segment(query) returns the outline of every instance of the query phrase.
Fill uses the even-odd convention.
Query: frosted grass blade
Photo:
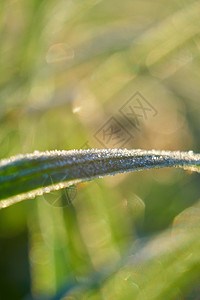
[[[40,152],[36,151],[30,154],[16,156],[0,161],[0,200],[0,209],[25,199],[33,198],[38,195],[67,187],[71,185],[107,175],[113,175],[119,173],[155,168],[170,167],[179,167],[199,172],[200,160],[200,154],[196,154],[191,151],[187,152],[173,151],[143,150],[139,149],[135,150],[119,149],[93,149],[89,150],[54,151]]]

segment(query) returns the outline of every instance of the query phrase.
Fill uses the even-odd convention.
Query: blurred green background
[[[86,148],[131,148],[199,151],[200,117],[200,54],[200,1],[133,0],[116,1],[90,0],[0,0],[0,126],[1,159],[16,154],[57,149],[62,150]],[[200,246],[199,175],[176,169],[162,169],[112,176],[79,185],[71,191],[61,191],[29,200],[0,211],[0,299],[39,299],[55,297],[62,287],[75,281],[75,288],[64,299],[149,299],[199,299],[200,287]],[[126,263],[100,285],[93,274],[104,274],[106,268],[118,264],[124,257],[133,259],[132,263]],[[146,246],[146,251],[134,259],[134,249],[140,253],[140,242],[144,237],[150,239]],[[95,286],[80,290],[80,284],[85,287],[90,279],[96,282]],[[134,108],[130,116],[131,102]]]

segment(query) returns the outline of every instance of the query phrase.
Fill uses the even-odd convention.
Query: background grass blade
[[[112,175],[119,173],[153,168],[170,167],[180,167],[197,171],[199,170],[200,160],[200,154],[195,154],[191,151],[187,152],[171,151],[159,151],[153,150],[149,151],[141,150],[113,149],[99,149],[94,150],[81,150],[63,151],[35,152],[32,154],[21,155],[0,161],[0,199],[7,199],[0,202],[0,208],[8,206],[16,202],[39,195],[50,192],[52,190],[57,190],[83,181],[90,180],[94,178],[106,175]]]

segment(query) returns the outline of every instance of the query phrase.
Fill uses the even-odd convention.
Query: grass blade
[[[33,198],[38,195],[70,186],[70,185],[100,177],[107,175],[112,175],[119,173],[155,168],[170,167],[179,167],[199,172],[200,160],[200,154],[196,154],[191,151],[187,152],[173,151],[144,150],[110,149],[92,149],[90,150],[52,151],[42,152],[35,151],[33,154],[20,155],[5,159],[0,162],[0,199],[5,199],[0,202],[0,208],[6,207],[17,202],[27,199]]]

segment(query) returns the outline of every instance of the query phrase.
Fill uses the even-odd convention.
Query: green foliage
[[[199,282],[200,274],[199,255],[200,251],[199,238],[199,155],[188,151],[192,149],[199,154],[199,135],[200,121],[199,114],[200,76],[199,1],[149,0],[136,1],[130,0],[119,1],[113,0],[0,0],[0,161],[0,231],[0,299],[93,299],[180,300],[199,299]],[[118,140],[108,139],[101,144],[96,137],[100,130],[111,117],[118,122],[130,138],[123,147]],[[133,124],[122,115],[121,109],[138,90],[146,100],[147,105],[144,116],[141,109],[136,109],[137,117]],[[125,148],[130,149],[168,149],[160,154],[158,150],[139,153],[134,150],[110,150],[105,153],[100,148]],[[98,150],[69,152],[67,150],[93,148]],[[70,163],[74,156],[80,163]],[[167,165],[179,168],[159,168]],[[39,153],[27,155],[37,149]],[[143,172],[128,172],[139,169]],[[116,176],[103,176],[111,173]],[[178,167],[184,167],[185,173]]]
[[[99,150],[91,150],[53,151],[42,153],[37,151],[32,154],[21,155],[0,161],[0,199],[9,198],[0,202],[0,208],[8,206],[16,202],[49,192],[54,190],[58,190],[83,181],[89,180],[106,175],[113,175],[117,173],[123,173],[136,170],[142,170],[161,167],[179,167],[199,172],[200,158],[200,154],[195,154],[191,151],[187,152],[157,151],[132,150],[120,149],[105,149]]]

